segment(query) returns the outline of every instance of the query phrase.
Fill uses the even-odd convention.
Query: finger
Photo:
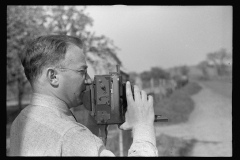
[[[145,102],[147,102],[147,95],[145,91],[143,89],[141,92],[142,101]]]
[[[124,122],[121,126],[119,126],[120,129],[125,130],[129,130],[130,128],[128,124],[129,123]]]
[[[92,84],[92,81],[89,75],[88,74],[86,75],[85,84],[88,85]]]
[[[90,79],[86,79],[85,82],[86,85],[88,85],[92,84],[92,80]]]
[[[138,86],[134,85],[134,95],[135,101],[138,100],[142,99],[141,98],[140,92]]]
[[[150,94],[148,97],[148,103],[152,105],[153,105],[153,98]]]
[[[129,81],[127,81],[126,86],[126,94],[127,102],[128,104],[133,102],[133,100],[134,102],[133,97],[131,89],[131,86]]]

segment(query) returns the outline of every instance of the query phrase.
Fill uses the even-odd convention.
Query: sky
[[[227,49],[227,52],[232,53],[232,6],[130,6],[116,5],[114,6],[87,6],[85,11],[93,20],[93,26],[86,29],[90,31],[94,31],[96,35],[104,35],[114,41],[114,44],[120,49],[117,54],[127,72],[139,72],[148,71],[153,67],[160,67],[165,69],[182,65],[195,65],[206,59],[206,54],[208,53],[217,51],[223,48]]]

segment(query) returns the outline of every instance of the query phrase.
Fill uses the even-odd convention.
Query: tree
[[[20,111],[22,107],[21,102],[25,91],[26,85],[28,82],[26,78],[21,65],[19,56],[21,53],[28,40],[37,37],[41,35],[50,34],[64,34],[76,36],[82,39],[85,45],[84,50],[85,55],[86,53],[87,60],[95,69],[97,71],[100,65],[104,65],[104,69],[111,67],[116,67],[113,65],[117,64],[121,65],[121,61],[117,58],[116,52],[118,49],[110,39],[105,36],[97,36],[93,33],[86,31],[86,26],[90,25],[91,27],[93,24],[93,20],[84,12],[86,8],[80,9],[74,6],[7,6],[7,86],[15,86],[19,104]],[[103,64],[100,63],[101,60]]]
[[[227,72],[226,67],[227,69],[227,62],[232,59],[232,54],[228,53],[227,53],[226,49],[223,48],[218,51],[214,52],[212,52],[207,54],[207,60],[209,63],[214,65],[214,67],[216,67],[218,75],[221,76],[226,74]]]
[[[201,62],[196,66],[202,71],[203,75],[203,77],[202,78],[206,80],[209,79],[208,71],[207,70],[209,66],[208,62],[207,61],[203,61]]]
[[[145,71],[141,73],[140,72],[140,76],[144,86],[146,87],[148,86],[147,83],[149,83],[152,78],[155,83],[159,83],[159,79],[168,79],[170,78],[170,74],[168,72],[163,69],[159,67],[152,67],[150,71]]]
[[[122,66],[120,59],[117,57],[116,52],[119,48],[115,46],[112,40],[107,37],[103,35],[97,37],[94,32],[92,33],[86,30],[86,26],[93,26],[93,19],[85,13],[86,7],[84,7],[81,9],[74,6],[50,6],[46,8],[47,12],[47,22],[45,25],[49,33],[64,34],[69,35],[76,36],[82,39],[84,43],[84,52],[87,56],[87,61],[92,65],[96,73],[101,73],[102,65],[105,70],[114,68],[116,64]]]
[[[22,6],[7,6],[7,85],[16,86],[16,90],[17,94],[19,109],[20,111],[22,108],[22,99],[24,94],[24,90],[26,85],[28,82],[24,74],[23,69],[20,62],[20,58],[19,57],[26,43],[30,38],[34,38],[36,34],[37,35],[44,33],[45,29],[43,26],[43,20],[41,16],[42,11],[41,8]]]
[[[179,68],[181,75],[186,76],[187,76],[189,72],[189,68],[185,65],[181,66]]]
[[[129,78],[130,82],[136,83],[135,82],[137,76],[138,78],[138,74],[135,72],[130,72],[129,74]]]
[[[143,71],[140,75],[141,78],[143,82],[151,81],[150,80],[152,75],[151,74],[149,71]]]
[[[151,77],[156,80],[161,79],[159,78],[164,79],[169,79],[170,75],[170,74],[163,69],[159,67],[152,67],[150,73],[151,73]]]

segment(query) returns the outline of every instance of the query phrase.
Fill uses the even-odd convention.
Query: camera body
[[[125,113],[127,109],[126,90],[126,80],[124,80],[120,72],[119,67],[117,64],[117,72],[110,72],[109,75],[95,75],[94,78],[93,83],[87,87],[83,97],[83,104],[87,109],[91,111],[90,115],[95,119],[97,124],[102,125],[104,125],[121,124],[125,122]],[[133,92],[133,87],[131,84],[131,86]]]
[[[118,64],[116,67],[117,68],[117,72],[110,72],[109,75],[95,75],[94,78],[93,83],[90,85],[86,86],[86,90],[83,96],[83,103],[84,107],[90,111],[91,111],[90,115],[93,117],[98,125],[106,125],[121,124],[125,122],[125,114],[127,110],[126,86],[126,81],[128,81],[127,75],[120,71]],[[154,122],[168,122],[167,118],[161,115],[155,115],[155,119]],[[133,96],[133,100],[134,98],[134,88],[132,84],[131,87],[132,92]]]

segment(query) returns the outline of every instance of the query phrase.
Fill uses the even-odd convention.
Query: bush
[[[156,142],[158,150],[159,156],[170,157],[176,157],[191,156],[194,147],[197,142],[197,140],[195,139],[187,139],[175,137],[170,136],[163,134],[162,134],[156,138]]]
[[[188,121],[188,118],[191,112],[193,111],[194,107],[194,102],[191,98],[192,95],[197,93],[201,90],[201,86],[200,86],[195,82],[191,82],[182,88],[178,90],[176,90],[168,97],[159,102],[155,102],[154,106],[155,114],[159,114],[165,116],[169,119],[169,122],[167,123],[159,123],[157,124],[167,125],[181,123]]]

